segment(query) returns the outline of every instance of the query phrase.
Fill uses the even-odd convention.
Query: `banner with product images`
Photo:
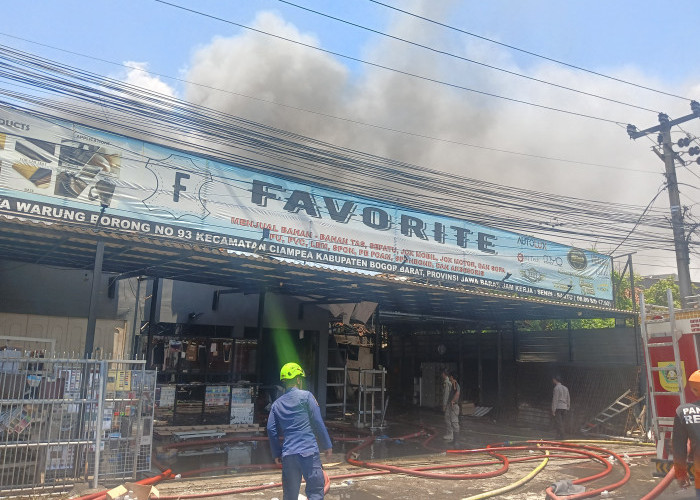
[[[225,163],[58,119],[46,119],[0,107],[0,213],[56,222],[104,228],[274,256],[289,259],[412,277],[446,284],[494,288],[521,294],[612,307],[611,257],[454,218],[441,216],[255,171],[244,165]]]

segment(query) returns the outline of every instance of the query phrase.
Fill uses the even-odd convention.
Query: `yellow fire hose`
[[[463,498],[462,500],[478,500],[493,497],[517,488],[532,479],[536,475],[545,467],[549,460],[548,456],[551,454],[547,449],[544,454],[547,456],[538,466],[525,476],[510,484],[500,488],[472,496]]]

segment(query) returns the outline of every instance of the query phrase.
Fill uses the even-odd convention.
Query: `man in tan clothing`
[[[443,439],[447,441],[451,441],[454,445],[456,443],[460,428],[459,421],[459,408],[460,386],[453,374],[446,368],[443,372],[443,377],[447,377],[449,384],[445,383],[445,395],[443,401],[443,409],[445,417],[446,433]]]

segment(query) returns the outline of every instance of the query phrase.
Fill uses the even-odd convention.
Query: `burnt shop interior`
[[[153,336],[150,357],[153,369],[157,370],[157,397],[158,419],[175,425],[212,424],[229,424],[231,402],[249,406],[240,408],[251,408],[255,393],[255,357],[256,341],[252,339],[237,339],[230,336],[223,337],[222,331],[214,332],[214,336],[207,336],[208,327],[189,328],[185,325],[175,324],[158,324],[159,334]]]
[[[279,366],[291,359],[297,361],[308,371],[306,382],[309,389],[315,392],[326,382],[320,375],[320,363],[326,356],[319,356],[320,337],[328,338],[332,313],[320,304],[305,304],[295,297],[269,293],[262,294],[223,293],[220,287],[159,279],[154,295],[154,279],[143,280],[141,295],[145,298],[141,321],[136,325],[133,350],[136,356],[147,361],[147,365],[157,371],[155,424],[174,425],[258,425],[262,420],[262,414],[282,391],[279,379]]]
[[[157,371],[155,425],[235,425],[257,430],[264,426],[270,405],[284,390],[279,380],[279,367],[291,358],[299,362],[307,373],[306,387],[314,393],[327,420],[342,420],[359,428],[383,429],[388,412],[392,421],[411,408],[440,409],[442,391],[441,369],[447,368],[455,373],[461,386],[461,412],[489,419],[512,413],[523,426],[548,426],[546,403],[550,397],[548,374],[554,370],[565,373],[582,398],[593,399],[594,392],[604,390],[592,383],[590,363],[602,363],[600,352],[582,346],[617,338],[621,345],[632,345],[635,330],[590,332],[553,332],[546,339],[540,333],[522,332],[512,323],[443,316],[423,316],[402,312],[381,311],[381,305],[373,302],[315,303],[278,293],[220,295],[217,311],[191,312],[184,310],[169,319],[170,312],[162,312],[188,293],[188,307],[212,298],[218,287],[160,280],[162,289],[160,319],[184,320],[156,323],[149,343],[147,321],[141,322],[139,357],[145,357]],[[633,350],[627,349],[624,359],[619,356],[594,370],[609,383],[605,395],[613,400],[622,388],[634,386],[640,360],[635,358]],[[215,322],[218,314],[235,313],[236,317],[226,325],[201,324],[203,320]],[[542,341],[549,345],[544,353]]]
[[[632,313],[599,307],[508,295],[386,275],[369,275],[251,255],[234,255],[216,248],[198,248],[196,252],[184,245],[167,246],[150,239],[126,240],[106,232],[100,232],[109,271],[93,273],[99,241],[79,229],[53,229],[13,220],[6,224],[6,246],[17,245],[37,262],[0,261],[6,291],[2,296],[0,315],[8,335],[56,339],[56,352],[82,355],[89,337],[95,342],[89,356],[107,359],[141,359],[157,370],[156,425],[264,425],[265,409],[280,392],[279,370],[284,361],[297,360],[307,372],[306,387],[314,393],[326,417],[343,418],[363,427],[382,426],[385,416],[409,407],[436,408],[440,368],[447,366],[457,371],[465,401],[493,410],[517,406],[517,414],[544,420],[541,402],[547,400],[547,371],[554,369],[577,380],[615,380],[614,384],[578,388],[578,394],[597,395],[604,389],[610,401],[636,383],[633,375],[641,363],[633,327],[591,331],[520,332],[516,323],[527,320],[614,317],[624,322]],[[604,364],[615,371],[595,369],[580,377],[577,366]],[[88,322],[90,308],[95,310],[94,336]],[[599,347],[603,343],[619,346],[601,353]]]
[[[198,323],[206,314],[187,313],[186,323],[157,322],[149,338],[147,320],[141,323],[137,352],[157,372],[156,409],[156,424],[184,425],[245,424],[264,424],[264,417],[270,405],[284,390],[279,378],[279,367],[290,359],[297,360],[307,372],[306,385],[324,405],[327,418],[353,418],[358,426],[380,426],[387,410],[389,388],[389,326],[377,326],[377,304],[370,302],[309,305],[295,298],[266,294],[267,309],[276,309],[280,303],[294,304],[310,322],[293,329],[267,326],[262,328],[262,352],[258,356],[258,326],[244,326],[241,332],[231,325],[208,325]],[[425,387],[423,397],[414,397],[414,391],[420,392],[420,371],[426,371],[426,380],[436,387],[443,366],[457,367],[456,363],[419,363],[416,368],[405,366],[411,376],[407,387],[403,388],[402,376],[394,370],[396,403],[433,405],[437,403],[432,388]],[[176,297],[178,288],[189,289],[192,284],[160,282]],[[327,353],[324,357],[319,351],[321,334],[327,338]],[[319,323],[323,324],[323,329],[309,329]],[[392,329],[406,330],[406,325],[398,325]],[[417,368],[419,377],[414,381],[412,374]]]
[[[265,409],[280,392],[279,366],[293,358],[307,371],[306,386],[315,394],[327,418],[343,418],[359,426],[374,427],[384,424],[384,417],[406,407],[436,408],[441,368],[456,370],[466,405],[497,409],[519,404],[517,415],[530,415],[535,422],[545,418],[538,405],[548,397],[536,391],[547,391],[545,367],[568,374],[570,363],[603,363],[599,342],[619,342],[621,348],[609,350],[605,363],[616,367],[612,377],[626,376],[610,386],[612,400],[618,389],[635,385],[631,374],[641,361],[634,352],[634,329],[593,332],[560,331],[544,337],[535,332],[519,332],[516,323],[520,318],[596,316],[621,312],[522,299],[483,297],[458,290],[430,287],[411,287],[381,278],[359,279],[354,274],[280,266],[272,272],[290,279],[282,288],[260,293],[259,287],[233,289],[226,286],[143,276],[116,280],[114,295],[108,293],[115,274],[105,273],[100,279],[94,355],[110,359],[146,359],[157,372],[156,425],[264,425]],[[91,292],[91,274],[84,271],[50,269],[40,265],[5,262],[0,268],[14,286],[14,294],[5,296],[3,316],[18,318],[16,324],[6,321],[6,333],[39,337],[39,322],[45,323],[46,338],[54,338],[56,353],[83,352],[86,323],[84,318]],[[287,283],[307,286],[305,293],[286,293]],[[360,300],[375,290],[387,291],[374,302]],[[442,310],[432,316],[424,310],[432,304],[441,304]],[[46,293],[40,304],[30,299],[40,292],[37,282]],[[327,279],[327,288],[322,290],[309,281]],[[579,391],[593,394],[595,388],[581,387]],[[65,334],[56,335],[61,324],[66,324]],[[452,316],[448,304],[455,304]],[[320,298],[309,297],[315,291]]]

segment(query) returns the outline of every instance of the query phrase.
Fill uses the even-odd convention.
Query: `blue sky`
[[[558,114],[415,80],[335,56],[306,49],[217,20],[190,13],[154,0],[50,1],[25,0],[3,9],[0,43],[95,72],[165,89],[191,101],[337,144],[424,166],[505,185],[584,198],[646,206],[663,184],[663,167],[645,140],[630,141],[622,126]],[[696,0],[658,1],[491,0],[487,1],[383,0],[389,4],[476,34],[585,68],[675,94],[700,100],[700,66],[693,60],[700,6]],[[634,124],[641,129],[657,124],[656,114],[547,87],[421,50],[274,0],[172,0],[177,4],[240,24],[283,33],[331,51],[501,95]],[[667,113],[674,117],[690,113],[688,102],[606,80],[412,18],[367,0],[296,0],[299,5],[442,50],[547,81]],[[476,148],[370,129],[241,97],[214,93],[158,75],[165,75],[311,111],[471,145]],[[683,204],[700,216],[699,169],[678,172]],[[636,268],[648,274],[674,271],[673,252],[646,252],[637,259]],[[127,61],[145,64],[155,75],[139,78],[120,65]],[[686,125],[687,132],[700,135],[699,119]],[[696,279],[700,279],[700,255],[691,264]],[[659,196],[654,206],[668,209],[667,197]],[[561,241],[565,244],[590,247],[594,242]],[[546,158],[563,158],[574,162],[557,162]],[[613,248],[597,248],[605,254]]]
[[[120,63],[127,61],[147,62],[152,72],[176,77],[186,67],[194,49],[210,42],[215,36],[232,36],[245,29],[216,20],[197,15],[150,0],[100,1],[66,0],[61,2],[44,2],[34,1],[20,2],[11,9],[6,9],[0,39],[5,44],[100,72],[113,72],[114,68],[94,60],[40,46],[3,35],[11,35],[61,49]],[[175,3],[244,25],[250,25],[256,13],[262,10],[274,10],[304,30],[314,33],[323,41],[324,47],[358,57],[368,36],[367,32],[356,29],[338,29],[338,23],[273,0],[204,1]],[[355,2],[305,2],[304,6],[329,12],[338,17],[347,17],[363,24],[369,20],[379,29],[391,12],[363,0]]]
[[[693,61],[693,48],[700,5],[692,0],[675,1],[669,4],[656,1],[621,1],[593,0],[582,2],[565,2],[553,0],[532,0],[525,2],[510,0],[456,2],[446,13],[443,8],[424,15],[455,27],[573,64],[601,71],[625,65],[633,65],[660,79],[675,82],[698,74],[698,66]],[[47,1],[28,0],[12,3],[12,8],[4,8],[1,33],[116,62],[129,61],[148,62],[153,72],[174,76],[186,65],[193,48],[207,43],[215,36],[229,36],[240,32],[242,28],[189,13],[152,0],[96,1],[77,0]],[[262,10],[274,10],[303,31],[315,34],[326,49],[362,58],[363,45],[376,35],[273,0],[200,0],[196,1],[176,0],[174,3],[242,24],[250,25],[255,13]],[[397,13],[366,0],[297,0],[299,5],[378,30],[384,30],[389,18]],[[72,56],[0,35],[2,43],[96,70],[103,70],[104,66],[88,59]],[[410,2],[385,1],[389,4],[410,10]],[[518,60],[533,62],[532,58],[514,53]],[[451,3],[438,0],[433,6],[443,6]]]

